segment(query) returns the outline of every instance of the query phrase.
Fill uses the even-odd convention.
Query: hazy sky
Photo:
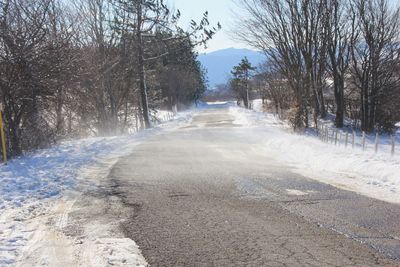
[[[182,26],[186,26],[189,27],[189,23],[191,19],[198,21],[201,19],[202,15],[205,11],[209,11],[209,19],[211,24],[216,25],[219,21],[222,26],[222,30],[216,34],[214,38],[209,42],[207,52],[215,51],[220,49],[233,47],[242,48],[246,46],[231,40],[228,35],[228,31],[232,28],[233,20],[232,22],[233,12],[237,8],[233,0],[169,0],[170,6],[180,10],[182,14],[181,21]]]

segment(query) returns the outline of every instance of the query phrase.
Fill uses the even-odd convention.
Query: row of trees
[[[272,100],[277,108],[290,110],[290,118],[295,130],[310,126],[309,116],[311,115],[316,125],[319,117],[323,118],[327,115],[331,94],[334,101],[335,122],[337,127],[343,127],[345,116],[359,120],[362,130],[369,132],[378,129],[391,130],[396,122],[400,120],[400,83],[400,33],[399,8],[394,6],[387,0],[238,0],[246,12],[238,22],[238,38],[266,54],[268,61],[254,78],[254,85]]]
[[[79,0],[73,1],[51,0],[0,0],[0,100],[4,107],[4,115],[8,148],[11,155],[18,155],[28,150],[47,146],[61,138],[86,135],[113,135],[127,132],[130,127],[143,128],[151,128],[152,112],[156,107],[171,107],[178,104],[187,104],[199,98],[205,89],[205,73],[197,59],[194,48],[198,45],[204,45],[213,36],[220,26],[214,28],[209,25],[206,12],[199,23],[192,21],[189,31],[178,28],[179,11],[172,13],[162,0]]]

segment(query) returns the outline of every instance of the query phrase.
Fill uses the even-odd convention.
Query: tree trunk
[[[143,42],[142,33],[142,23],[143,25],[142,16],[142,1],[138,1],[137,10],[137,33],[138,49],[137,53],[138,57],[138,64],[139,82],[139,86],[141,98],[142,113],[145,126],[146,129],[151,127],[148,104],[148,100],[146,84],[145,77],[144,54]]]
[[[247,96],[245,96],[241,99],[243,100],[243,104],[246,109],[248,109],[248,105],[249,105],[247,98]]]
[[[19,130],[20,119],[15,115],[13,116],[10,110],[11,109],[6,106],[4,112],[5,118],[6,120],[4,121],[5,125],[4,125],[7,138],[9,139],[8,142],[10,145],[7,150],[9,151],[11,157],[12,156],[18,156],[22,154],[22,151],[20,141],[20,128]]]
[[[335,126],[338,128],[343,128],[344,124],[344,83],[343,79],[341,79],[337,77],[334,82],[335,92],[336,111]]]
[[[326,116],[325,100],[324,98],[323,91],[321,86],[320,85],[317,91],[319,102],[318,100],[320,116],[321,118],[325,118]]]
[[[56,112],[56,131],[57,135],[61,135],[64,134],[64,119],[62,111],[63,107],[63,90],[62,88],[58,88],[57,93]]]
[[[370,131],[369,126],[369,96],[368,89],[365,84],[364,86],[365,86],[362,90],[362,99],[361,97],[362,103],[362,108],[361,125],[361,129],[366,132],[368,132]]]

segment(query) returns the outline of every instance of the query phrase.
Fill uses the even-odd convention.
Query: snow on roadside
[[[55,200],[62,198],[67,191],[76,189],[83,186],[95,186],[96,180],[88,180],[82,181],[81,174],[97,165],[106,165],[110,167],[115,160],[111,160],[125,155],[131,152],[135,146],[150,135],[157,134],[174,129],[191,118],[191,111],[177,115],[174,121],[160,125],[152,129],[134,134],[125,136],[101,138],[91,138],[64,142],[51,148],[38,151],[10,161],[8,165],[0,165],[0,266],[13,266],[24,247],[34,235],[37,227],[29,222],[36,218],[43,217],[51,210]]]
[[[309,135],[302,135],[294,134],[287,130],[288,126],[281,122],[272,114],[249,111],[239,107],[230,107],[230,113],[236,117],[235,123],[256,128],[261,131],[265,137],[262,146],[265,152],[280,161],[293,167],[295,171],[307,177],[345,189],[357,192],[370,197],[394,203],[400,203],[400,155],[391,156],[388,148],[384,148],[381,153],[375,154],[373,150],[364,152],[359,148],[352,149],[325,143],[320,141],[317,136]]]

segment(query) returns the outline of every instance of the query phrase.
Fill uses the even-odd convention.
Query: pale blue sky
[[[182,12],[181,22],[181,26],[184,27],[189,25],[191,19],[198,21],[201,19],[202,15],[205,11],[209,11],[209,20],[214,26],[218,22],[220,22],[223,28],[220,32],[218,32],[214,38],[209,42],[207,50],[200,49],[200,52],[210,52],[221,49],[233,47],[238,48],[248,48],[247,46],[232,40],[229,36],[228,32],[232,30],[234,22],[234,15],[235,11],[239,13],[239,9],[233,0],[166,0],[172,8],[178,9]],[[399,4],[400,0],[388,0],[395,6]]]
[[[216,34],[214,38],[209,42],[208,49],[204,52],[209,52],[230,47],[243,48],[247,46],[231,40],[227,32],[232,28],[233,20],[232,22],[233,12],[237,8],[233,0],[168,0],[170,6],[180,10],[182,14],[181,21],[182,26],[188,26],[191,19],[198,21],[201,19],[202,15],[205,11],[209,11],[209,19],[211,24],[216,25],[219,21],[222,26],[222,30]]]

